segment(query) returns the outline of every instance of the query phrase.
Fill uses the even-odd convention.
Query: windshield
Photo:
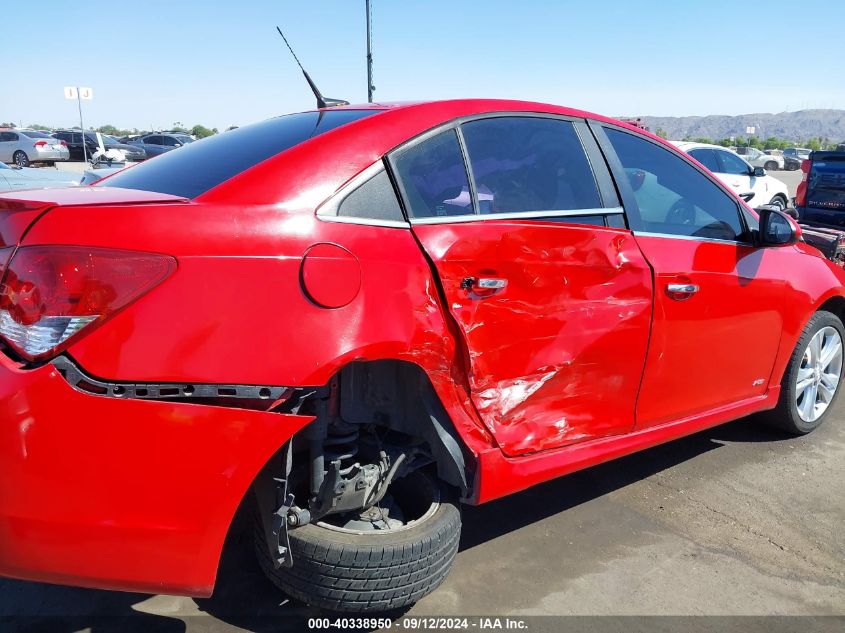
[[[173,135],[178,141],[184,144],[192,143],[194,139],[187,135],[180,135],[176,134],[178,135]]]
[[[312,111],[278,117],[209,137],[185,146],[178,151],[164,153],[154,160],[142,163],[105,181],[102,185],[150,191],[190,198],[198,196],[227,180],[267,159],[307,140],[344,124],[377,114],[381,110],[329,110],[320,112]]]

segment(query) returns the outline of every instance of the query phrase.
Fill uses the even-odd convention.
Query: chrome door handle
[[[668,284],[666,287],[666,291],[670,298],[680,301],[685,300],[690,298],[699,291],[700,287],[695,284]]]
[[[508,283],[507,279],[501,278],[487,278],[465,277],[461,283],[461,288],[466,289],[471,289],[475,288],[481,290],[497,290],[505,288]]]

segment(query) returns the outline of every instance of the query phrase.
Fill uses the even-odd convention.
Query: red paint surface
[[[505,454],[517,455],[629,431],[633,428],[636,398],[649,335],[652,291],[650,270],[632,236],[626,231],[552,222],[487,220],[481,222],[414,226],[414,232],[438,269],[449,308],[461,329],[471,368],[469,379],[475,406]],[[460,285],[466,277],[491,277],[507,280],[505,289],[481,295]]]
[[[843,274],[806,245],[764,249],[632,237],[629,231],[531,221],[494,221],[401,229],[319,221],[314,210],[347,182],[405,140],[457,117],[496,111],[545,112],[610,121],[567,108],[512,101],[462,100],[397,107],[326,133],[259,164],[192,201],[159,194],[96,187],[0,194],[0,257],[16,245],[71,244],[162,253],[176,257],[179,268],[165,282],[71,346],[69,353],[90,375],[111,380],[264,384],[294,386],[322,385],[345,364],[357,360],[397,359],[415,363],[426,372],[477,466],[473,501],[480,502],[774,405],[782,373],[803,326],[825,299],[842,296]],[[308,418],[194,405],[109,399],[75,392],[50,366],[24,371],[0,353],[0,574],[93,586],[207,595],[211,590],[223,540],[234,510],[262,465]],[[503,276],[510,282],[506,290],[473,299],[458,287],[463,276]],[[674,278],[700,282],[702,293],[686,302],[669,301],[663,287]],[[357,260],[360,289],[353,294],[354,276],[348,251]],[[766,384],[751,385],[762,374]]]
[[[193,405],[113,399],[88,395],[73,390],[51,366],[25,372],[0,353],[0,575],[118,589],[209,595],[214,583],[221,548],[234,512],[259,470],[285,439],[313,418]]]

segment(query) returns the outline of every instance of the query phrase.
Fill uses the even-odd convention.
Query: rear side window
[[[502,117],[477,120],[461,125],[476,191],[480,213],[526,213],[544,211],[591,209],[601,208],[602,203],[589,161],[572,123],[564,120],[536,117]]]
[[[625,171],[636,201],[637,213],[628,213],[634,230],[671,235],[730,240],[737,240],[743,231],[737,202],[696,168],[672,152],[648,140],[611,128],[604,129]]]
[[[347,123],[377,114],[379,110],[330,110],[319,112],[307,112],[279,117],[219,134],[185,146],[177,152],[169,152],[113,176],[100,185],[150,191],[190,198],[198,196],[227,180],[267,159],[309,139]]]
[[[720,172],[735,175],[749,175],[750,171],[748,164],[745,161],[729,151],[723,150],[715,151],[714,152],[717,156],[721,166]]]
[[[337,209],[337,216],[404,222],[402,211],[389,177],[382,169],[379,173],[355,189],[343,199]]]
[[[689,151],[690,155],[712,172],[720,172],[721,170],[714,150],[707,148],[697,148]]]
[[[402,184],[411,216],[417,218],[444,217],[474,214],[471,194],[463,157],[455,130],[450,129],[400,151],[393,158],[396,174]]]

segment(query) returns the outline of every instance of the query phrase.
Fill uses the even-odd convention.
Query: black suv
[[[85,160],[83,151],[82,134],[79,130],[60,130],[53,133],[52,137],[65,141],[70,153],[70,161],[81,161]],[[101,134],[105,149],[117,149],[123,152],[128,161],[143,161],[147,157],[144,149],[136,145],[125,144],[108,135]],[[85,145],[89,159],[99,148],[95,132],[85,132]]]

